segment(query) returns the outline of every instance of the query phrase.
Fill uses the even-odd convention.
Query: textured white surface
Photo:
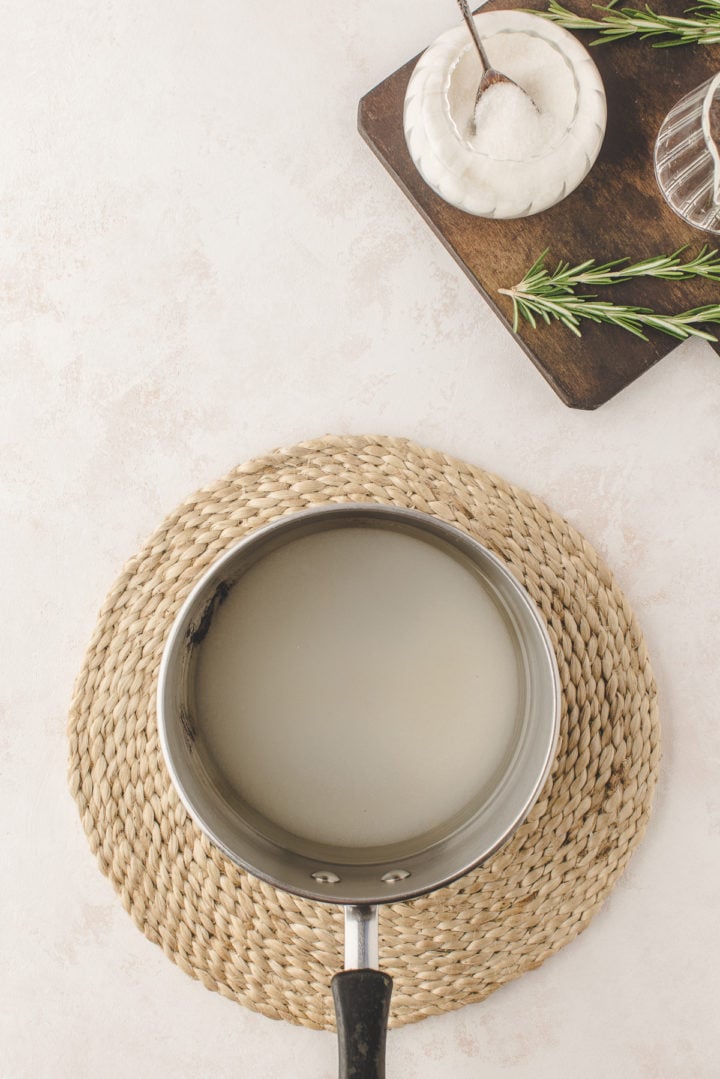
[[[666,756],[652,827],[612,898],[587,932],[549,963],[481,1004],[389,1035],[389,1074],[398,1079],[566,1079],[710,1079],[718,1074],[720,1043],[716,1015],[720,910],[718,746],[720,359],[703,343],[687,343],[596,414],[570,412],[559,402],[363,144],[354,127],[357,98],[457,19],[452,0],[289,4],[121,0],[11,1],[0,5],[0,262],[3,653],[0,816],[3,824],[1,1073],[10,1077],[251,1076],[333,1079],[336,1050],[331,1036],[272,1022],[205,991],[139,934],[95,866],[66,786],[65,716],[74,679],[100,603],[126,557],[186,494],[249,456],[323,432],[382,432],[409,436],[482,465],[540,494],[585,533],[611,563],[646,632],[660,690]]]

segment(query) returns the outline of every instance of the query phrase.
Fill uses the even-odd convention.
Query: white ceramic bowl
[[[502,218],[523,217],[549,208],[574,190],[588,173],[601,149],[606,123],[606,99],[601,77],[591,57],[573,35],[539,16],[517,11],[494,11],[475,16],[492,65],[520,83],[541,110],[551,93],[557,122],[553,136],[540,153],[518,160],[493,158],[473,147],[470,124],[475,90],[479,81],[479,62],[464,24],[441,35],[421,56],[412,74],[405,98],[404,129],[409,152],[425,181],[443,200],[475,216]],[[526,54],[520,70],[518,56],[521,52]]]

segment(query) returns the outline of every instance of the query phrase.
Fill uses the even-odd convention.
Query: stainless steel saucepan
[[[554,756],[559,726],[559,677],[547,630],[526,592],[499,559],[463,531],[419,511],[368,503],[325,506],[282,517],[249,535],[215,562],[188,596],[168,636],[161,664],[158,695],[158,722],[164,758],[180,797],[194,821],[233,862],[280,889],[320,902],[345,906],[345,969],[332,979],[338,1031],[341,1079],[384,1079],[385,1038],[392,982],[378,967],[377,906],[407,900],[442,887],[481,864],[505,843],[525,818],[542,789]],[[482,789],[461,820],[440,822],[425,844],[411,843],[363,850],[352,844],[330,846],[280,829],[216,775],[204,742],[203,715],[198,713],[194,688],[194,656],[223,598],[243,574],[270,553],[311,533],[348,527],[395,530],[429,542],[469,567],[498,605],[515,641],[520,683],[514,745],[492,790]]]

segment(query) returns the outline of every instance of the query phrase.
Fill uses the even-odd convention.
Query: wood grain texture
[[[549,247],[551,260],[579,261],[592,256],[601,261],[627,256],[634,261],[690,244],[695,251],[710,237],[688,226],[666,206],[654,180],[653,147],[662,119],[677,100],[720,68],[720,48],[693,46],[659,50],[633,39],[592,48],[591,52],[605,84],[608,108],[607,134],[596,165],[578,189],[555,207],[525,219],[502,221],[476,218],[445,203],[423,181],[407,152],[402,123],[404,96],[417,56],[368,93],[359,103],[358,124],[362,136],[512,334],[510,300],[497,294],[497,288],[516,284],[543,250]],[[677,341],[651,330],[648,343],[614,327],[585,324],[580,340],[558,325],[536,329],[523,322],[514,336],[566,405],[590,410],[601,405],[676,347]],[[705,281],[670,282],[646,280],[612,288],[615,300],[647,305],[664,312],[676,312],[718,300],[719,286]],[[545,8],[543,0],[490,0],[485,9]],[[574,0],[573,9],[588,15],[594,12],[591,0]],[[662,4],[662,11],[679,15],[686,5],[684,1]],[[582,34],[581,39],[587,45],[594,35]]]

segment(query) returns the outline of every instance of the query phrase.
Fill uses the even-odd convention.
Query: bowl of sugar
[[[558,203],[578,186],[591,169],[602,146],[606,123],[606,100],[602,80],[592,58],[572,34],[538,16],[522,11],[491,11],[474,17],[492,66],[507,75],[516,85],[501,82],[487,89],[476,104],[476,93],[482,73],[480,62],[464,24],[442,34],[420,57],[409,82],[404,105],[404,129],[408,150],[423,179],[445,201],[472,215],[493,218],[516,218],[538,213]]]

